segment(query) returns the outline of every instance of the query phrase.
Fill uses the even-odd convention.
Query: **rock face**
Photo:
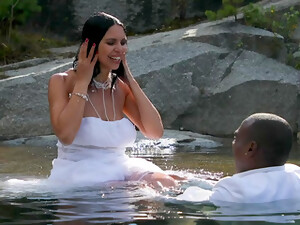
[[[299,125],[297,120],[299,110],[296,105],[300,103],[298,97],[300,81],[300,73],[292,68],[279,63],[272,59],[266,57],[257,53],[244,50],[241,50],[232,52],[224,57],[224,53],[216,52],[212,52],[195,57],[191,59],[158,71],[145,75],[141,79],[144,83],[147,79],[147,84],[144,89],[148,94],[154,103],[160,110],[166,127],[174,129],[183,129],[201,133],[219,136],[227,136],[232,134],[234,130],[238,127],[242,120],[253,113],[260,112],[266,112],[275,113],[282,116],[289,121],[295,131]]]
[[[74,14],[78,22],[80,28],[89,16],[97,12],[103,11],[111,14],[117,16],[120,20],[126,24],[128,30],[135,33],[143,32],[156,29],[168,23],[177,18],[183,18],[204,17],[205,10],[216,10],[220,8],[222,4],[222,1],[201,0],[113,0],[115,1],[107,0],[73,0],[74,4]],[[266,0],[259,2],[266,7],[275,6],[279,11],[283,11],[291,6],[295,6],[298,10],[300,7],[300,0],[280,0],[278,1]],[[249,3],[249,0],[245,0],[245,3]]]
[[[193,41],[209,43],[209,44],[228,49],[234,50],[242,48],[250,51],[254,51],[260,53],[264,55],[278,60],[285,63],[287,56],[287,50],[284,44],[284,38],[278,34],[275,38],[274,34],[262,29],[257,29],[253,27],[244,26],[238,23],[233,22],[229,22],[225,23],[222,21],[218,23],[205,23],[201,25],[201,29],[197,29],[197,34],[194,36],[184,38],[189,39]]]
[[[179,0],[116,0],[113,1],[109,0],[74,0],[75,7],[74,12],[78,19],[80,28],[89,16],[96,12],[104,11],[118,17],[121,21],[125,23],[129,31],[137,33],[155,29],[175,19],[183,16],[186,18],[192,18],[196,16],[203,16],[206,9],[217,9],[222,3],[214,3],[209,0],[187,0],[183,1]]]
[[[50,124],[47,93],[48,91],[48,81],[50,76],[55,73],[64,71],[71,67],[70,59],[66,64],[65,60],[61,60],[59,65],[54,66],[50,69],[46,66],[44,71],[43,65],[33,67],[31,73],[27,73],[29,68],[17,71],[17,77],[8,78],[4,80],[0,80],[0,106],[1,104],[0,113],[0,140],[21,137],[39,136],[41,134],[51,134],[52,130]],[[24,75],[18,75],[23,72],[24,70]]]
[[[281,42],[282,38],[264,30],[234,24],[225,20],[220,22],[201,24],[183,29],[136,38],[129,41],[128,62],[133,73],[143,89],[160,112],[165,128],[185,130],[218,136],[226,136],[231,135],[244,118],[255,112],[270,112],[275,113],[287,119],[292,126],[295,132],[299,132],[300,104],[300,72],[280,62],[279,56],[282,49],[278,47],[275,59],[269,53],[275,50],[271,40]],[[58,61],[54,70],[49,70],[49,64],[41,64],[32,71],[28,69],[15,71],[18,76],[0,81],[0,139],[11,139],[17,137],[23,137],[45,135],[52,133],[49,120],[47,94],[47,86],[49,77],[56,72],[62,72],[71,66],[72,58],[67,61]],[[240,33],[247,44],[244,49],[242,45],[235,49],[233,43],[238,43],[241,37]],[[11,76],[14,71],[7,71]],[[231,40],[221,40],[227,38]],[[27,75],[22,77],[22,73]]]
[[[252,52],[244,51],[240,54],[239,52],[233,54],[239,55],[232,63],[231,71],[227,75],[225,70],[222,78],[214,88],[205,88],[206,95],[199,97],[196,104],[188,109],[188,113],[179,117],[172,125],[181,126],[188,130],[192,128],[198,132],[203,133],[210,133],[218,136],[229,135],[237,128],[242,120],[247,116],[253,113],[260,112],[266,112],[275,113],[282,116],[289,121],[295,130],[297,127],[297,102],[298,88],[296,84],[299,83],[299,72],[287,67],[277,64],[272,60]],[[226,58],[222,61],[216,62],[216,67],[220,67],[224,63],[228,63]],[[220,77],[215,77],[217,81]],[[199,125],[196,128],[195,123]],[[209,75],[214,76],[214,74]]]

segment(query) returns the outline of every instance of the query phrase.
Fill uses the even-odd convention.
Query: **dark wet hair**
[[[124,25],[117,18],[103,12],[102,12],[90,17],[85,23],[82,30],[81,41],[73,63],[73,69],[76,70],[78,61],[78,56],[81,44],[86,40],[87,37],[89,39],[87,53],[88,54],[94,42],[96,44],[95,49],[98,49],[99,44],[106,33],[110,27],[116,24],[121,26],[124,30],[125,33],[126,31]],[[112,84],[114,84],[118,76],[119,77],[124,77],[124,67],[122,61],[118,69],[111,72],[117,76],[113,76]],[[101,71],[100,70],[100,64],[98,60],[95,65],[92,78],[96,77]],[[95,54],[94,52],[93,56],[94,58]],[[98,53],[101,54],[101,52]]]
[[[292,147],[293,138],[293,134],[292,129],[288,122],[282,118],[274,114],[266,113],[256,113],[247,118],[246,121],[253,120],[253,121],[249,127],[249,134],[250,138],[256,142],[260,151],[261,149],[263,153],[264,161],[270,166],[274,166],[283,165],[287,160],[289,156],[290,151]]]

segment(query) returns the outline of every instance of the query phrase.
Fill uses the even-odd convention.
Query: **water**
[[[9,147],[1,146],[0,151],[0,224],[51,224],[64,225],[103,224],[150,224],[177,224],[188,225],[195,224],[199,225],[232,224],[282,224],[289,223],[300,224],[300,203],[296,201],[283,201],[270,204],[249,204],[245,205],[235,204],[219,208],[207,203],[185,203],[171,199],[183,190],[179,189],[161,192],[157,192],[138,183],[130,182],[112,182],[95,187],[91,187],[67,189],[49,186],[45,181],[51,169],[51,160],[56,157],[56,148],[36,147]],[[231,148],[227,146],[214,149],[192,149],[188,147],[168,148],[160,150],[153,150],[145,148],[138,151],[131,151],[134,156],[146,158],[166,170],[174,170],[177,174],[189,177],[189,182],[181,184],[183,189],[191,184],[205,185],[205,181],[215,181],[226,175],[233,175],[234,167]],[[300,165],[300,146],[295,144],[289,162]]]

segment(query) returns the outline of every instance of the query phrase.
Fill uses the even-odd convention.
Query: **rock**
[[[135,145],[127,149],[129,150],[138,152],[147,149],[158,149],[163,151],[167,148],[172,148],[180,146],[184,146],[191,149],[200,148],[212,148],[221,147],[223,144],[223,140],[219,138],[215,138],[207,135],[203,135],[191,132],[171,130],[165,130],[164,134],[162,138],[156,141],[147,139],[139,132],[137,134],[137,139]],[[45,136],[40,136],[25,138],[21,138],[10,140],[0,142],[0,145],[5,146],[18,146],[37,147],[41,147],[56,148],[57,138],[55,135],[47,135]],[[185,140],[192,140],[188,142]]]
[[[271,8],[272,6],[276,8],[277,11],[283,11],[287,9],[288,9],[293,6],[297,8],[300,7],[300,1],[298,0],[263,0],[258,3],[262,5],[266,8]]]
[[[300,26],[299,24],[293,33],[291,39],[296,42],[300,44]]]
[[[202,24],[195,30],[193,35],[188,35],[183,38],[188,39],[193,41],[202,42],[208,43],[219,47],[226,48],[231,50],[244,49],[252,51],[257,52],[264,55],[278,60],[281,62],[285,62],[287,57],[287,50],[284,44],[284,38],[269,31],[249,26],[246,26],[236,22],[229,21],[227,19],[218,22],[206,23]]]
[[[73,60],[69,58],[70,59],[58,59],[50,61],[46,61],[42,63],[33,64],[35,63],[33,63],[29,66],[25,68],[21,68],[8,70],[3,73],[5,76],[10,77],[15,77],[19,76],[24,77],[29,76],[33,76],[56,70],[65,65],[71,66],[71,63]]]
[[[182,29],[131,39],[129,43],[128,63],[133,73],[143,89],[161,114],[165,128],[177,130],[185,130],[217,136],[230,136],[239,125],[243,119],[255,112],[271,112],[281,115],[289,121],[295,132],[299,132],[299,100],[300,75],[298,71],[275,60],[268,58],[265,50],[265,55],[246,50],[242,48],[235,50],[225,43],[235,43],[234,35],[226,35],[222,37],[232,39],[220,44],[208,40],[207,35],[213,40],[218,40],[223,33],[230,33],[230,28],[239,38],[239,33],[248,40],[249,46],[256,46],[253,50],[259,51],[259,39],[266,43],[273,36],[267,32],[242,26],[235,26],[231,29],[226,19],[223,26],[219,21],[213,23],[201,24]],[[49,77],[56,72],[62,72],[71,67],[72,59],[67,59],[56,62],[54,68],[49,69],[53,64],[42,64],[37,67],[15,71],[15,77],[0,81],[0,139],[8,139],[52,134],[49,118],[47,95],[47,88]],[[260,39],[253,38],[254,45],[249,40],[259,34],[265,36]],[[192,143],[192,138],[185,138]]]
[[[126,24],[126,29],[131,32],[138,33],[156,29],[161,27],[180,17],[189,18],[200,17],[204,16],[205,9],[210,8],[208,9],[215,10],[221,5],[221,2],[213,2],[209,0],[194,1],[194,0],[177,1],[171,0],[155,0],[151,1],[147,0],[133,0],[129,1],[121,0],[100,0],[102,1],[94,0],[74,0],[75,9],[74,10],[79,27],[81,27],[89,16],[97,12],[103,11],[118,17],[123,22]],[[179,5],[181,1],[183,4]]]
[[[157,29],[168,24],[178,18],[182,17],[188,19],[197,17],[203,18],[206,9],[213,10],[218,10],[221,6],[222,1],[200,0],[202,1],[190,0],[176,0],[133,0],[129,1],[121,0],[116,0],[112,1],[108,0],[100,0],[102,1],[94,0],[74,0],[74,13],[78,27],[82,27],[82,26],[88,17],[96,12],[103,11],[111,14],[117,16],[120,20],[126,24],[127,28],[130,32],[138,33]],[[269,8],[274,5],[279,11],[283,11],[291,7],[300,5],[298,0],[285,0],[275,1],[265,0],[260,2],[262,6]]]
[[[78,50],[79,44],[78,45],[68,46],[67,47],[53,48],[48,49],[48,51],[52,52],[51,53],[60,55],[61,54],[72,53],[74,56]]]
[[[297,134],[298,143],[300,143],[300,103],[299,105],[300,99],[300,91],[298,94],[298,107],[297,111],[298,113],[297,126],[298,124],[297,130],[294,130],[295,134],[296,132]]]
[[[296,132],[298,125],[297,117],[298,112],[297,106],[299,103],[297,96],[299,92],[300,76],[300,72],[292,68],[256,53],[247,51],[240,51],[232,53],[222,60],[218,61],[215,66],[216,69],[209,74],[212,80],[215,78],[215,85],[210,84],[203,90],[205,94],[200,96],[194,104],[190,105],[190,107],[169,126],[173,128],[179,127],[196,132],[218,136],[231,136],[233,132],[247,116],[253,113],[260,112],[268,112],[277,114],[287,119]],[[194,83],[195,86],[203,86],[203,80],[198,79],[198,83]]]
[[[300,51],[296,51],[298,52],[293,53],[293,56],[295,60],[300,60]]]
[[[0,142],[0,145],[7,146],[19,146],[38,147],[47,147],[54,148],[56,145],[57,141],[57,137],[54,135],[49,135],[45,136],[40,136],[25,138],[20,138],[4,141]]]
[[[203,24],[186,30],[179,42],[166,43],[163,36],[158,43],[155,36],[153,42],[161,45],[146,45],[142,50],[136,51],[132,56],[137,60],[132,60],[132,65],[137,65],[137,70],[133,70],[144,90],[159,110],[162,116],[165,127],[172,129],[184,129],[212,135],[223,136],[231,135],[244,118],[255,112],[271,112],[282,115],[291,123],[295,130],[297,126],[296,115],[297,97],[299,82],[299,71],[254,52],[242,50],[236,50],[231,53],[227,50],[217,51],[217,49],[213,50],[211,45],[191,45],[190,41],[195,43],[202,34]],[[177,61],[171,56],[180,54],[181,62]],[[165,35],[172,40],[172,34],[169,33]],[[201,50],[205,47],[212,50],[205,50],[201,54]],[[161,49],[168,53],[162,55]],[[145,60],[153,57],[155,61]],[[260,95],[269,97],[262,99]],[[172,48],[176,43],[176,49]],[[196,48],[198,53],[194,54]],[[252,94],[253,89],[257,91]],[[167,63],[165,58],[169,59]],[[250,102],[247,105],[248,98]]]
[[[51,61],[53,59],[47,58],[34,58],[36,59],[31,59],[20,62],[15,63],[2,66],[0,66],[0,71],[14,70],[22,68],[34,66],[40,64]]]
[[[4,80],[0,80],[0,103],[2,107],[0,109],[0,140],[11,139],[19,137],[39,136],[42,135],[52,134],[52,129],[50,123],[47,94],[48,92],[48,81],[50,76],[55,73],[64,71],[71,67],[71,62],[66,63],[64,62],[45,72],[41,69],[41,73],[31,73],[24,76],[20,76],[9,78]],[[37,68],[34,72],[38,72]]]
[[[223,144],[228,145],[227,140],[221,139],[206,135],[202,135],[200,134],[187,131],[170,130],[166,129],[162,138],[156,141],[147,139],[139,132],[137,138],[137,140],[133,147],[127,149],[133,154],[172,154],[172,152],[176,147],[182,148],[186,148],[189,150],[198,150],[205,149],[205,151],[209,151],[209,149],[214,149],[223,146]]]
[[[175,49],[173,45],[153,46],[149,49],[144,49],[140,51],[144,59],[150,59],[146,57],[148,56],[156,61],[140,62],[141,58],[136,57],[136,61],[137,65],[141,65],[141,67],[138,66],[139,70],[134,70],[136,75],[145,72],[137,77],[137,78],[146,94],[158,108],[164,121],[165,126],[168,128],[173,128],[169,126],[180,114],[184,113],[197,98],[199,94],[199,88],[195,87],[193,83],[192,75],[201,71],[203,76],[211,69],[212,63],[218,59],[222,54],[226,54],[226,51],[200,43],[191,43],[183,41],[177,41]],[[166,54],[161,55],[161,50],[163,47]],[[172,57],[173,55],[177,55],[182,53],[181,57]],[[200,64],[201,61],[206,63]],[[182,54],[184,50],[185,54]]]

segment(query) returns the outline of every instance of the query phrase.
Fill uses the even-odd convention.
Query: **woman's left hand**
[[[159,139],[163,134],[163,127],[161,119],[159,114],[157,110],[145,94],[136,81],[130,71],[127,61],[126,56],[125,50],[121,57],[125,72],[125,78],[123,81],[129,86],[128,93],[126,99],[124,108],[124,112],[129,118],[139,129],[146,137],[154,139]]]
[[[126,54],[127,54],[127,47],[126,49],[121,56],[121,58],[124,68],[126,77],[130,76],[131,74],[128,66]]]
[[[121,55],[121,59],[124,65],[126,63],[127,65],[126,56],[126,55],[128,51],[128,47],[125,47],[124,45],[123,49],[123,53]]]

